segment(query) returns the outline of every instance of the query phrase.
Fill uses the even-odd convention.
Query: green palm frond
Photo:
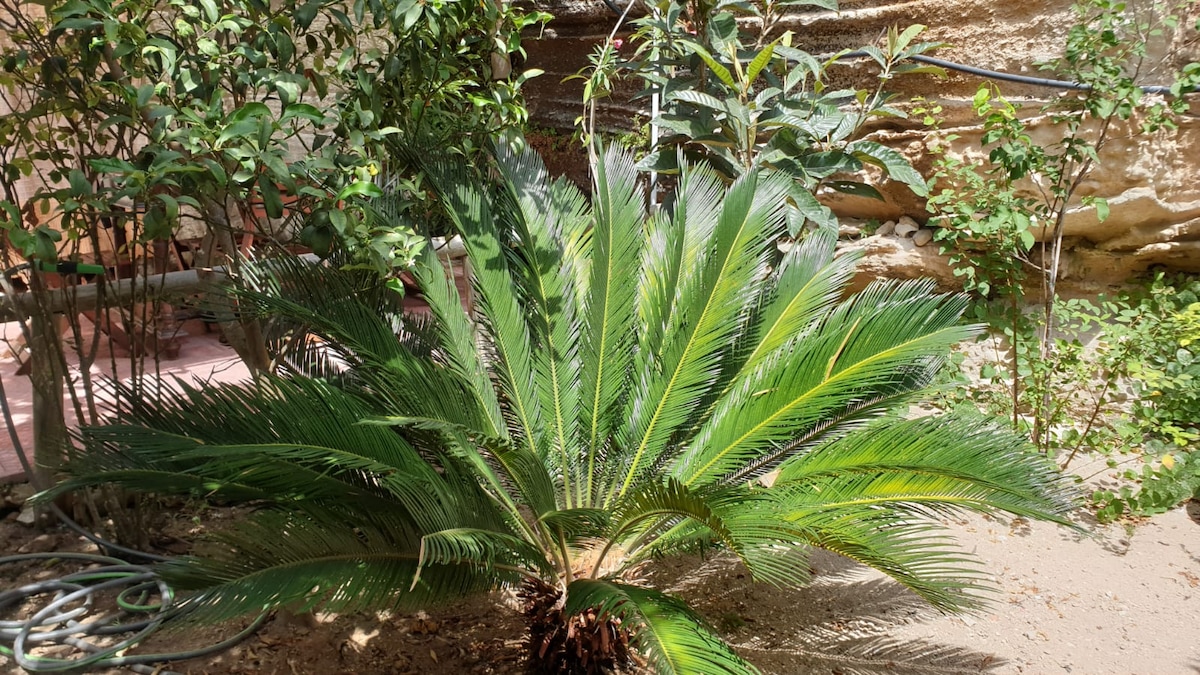
[[[496,158],[506,189],[501,198],[509,203],[498,211],[504,227],[515,234],[511,268],[522,290],[535,347],[533,354],[536,385],[552,449],[546,458],[562,484],[561,492],[566,508],[571,508],[581,493],[579,458],[575,452],[581,401],[579,384],[581,364],[578,354],[582,323],[580,307],[587,272],[586,253],[590,239],[583,195],[563,178],[551,183],[543,163],[530,148],[516,154],[505,144],[498,144]]]
[[[631,541],[628,547],[630,553],[637,550],[640,541],[653,541],[660,529],[677,527],[683,524],[700,526],[706,529],[714,539],[723,543],[736,551],[739,547],[734,534],[721,517],[716,508],[720,504],[709,495],[689,489],[676,480],[669,480],[664,483],[647,483],[618,500],[618,505],[614,510],[614,518],[609,539],[613,544],[627,540]],[[598,570],[604,562],[602,558],[595,563]]]
[[[754,339],[743,346],[741,372],[750,370],[797,335],[809,332],[817,320],[840,299],[853,277],[857,254],[833,258],[836,237],[831,233],[819,231],[794,244],[784,256],[776,273],[764,287],[764,294],[753,334]]]
[[[638,176],[632,157],[610,149],[596,167],[594,183],[590,276],[588,280],[580,378],[582,447],[586,460],[582,506],[598,506],[603,485],[601,479],[612,466],[603,460],[616,450],[609,441],[620,423],[636,333],[634,297],[639,264],[645,239],[642,232],[644,217],[643,196],[638,184]]]
[[[445,557],[446,562],[420,564],[420,542],[398,538],[396,529],[376,529],[364,523],[291,512],[263,511],[232,531],[216,536],[228,548],[205,559],[183,558],[164,563],[161,570],[163,577],[179,588],[197,591],[186,603],[196,611],[189,617],[195,621],[217,621],[274,607],[289,607],[301,612],[318,608],[332,612],[382,608],[418,608],[521,580],[526,561],[510,550],[492,562]]]
[[[539,514],[546,515],[555,513],[554,490],[551,477],[543,461],[524,445],[515,445],[505,439],[493,438],[457,424],[431,418],[400,416],[367,417],[358,424],[372,426],[392,426],[438,432],[445,441],[447,456],[457,457],[474,470],[476,479],[494,489],[494,495],[515,514],[518,509],[516,500],[533,508]]]
[[[802,557],[791,554],[796,548],[804,546],[807,536],[792,520],[776,494],[770,491],[745,485],[738,486],[689,488],[672,478],[664,484],[649,484],[626,496],[616,511],[610,539],[622,544],[626,558],[623,568],[628,569],[653,556],[679,551],[698,544],[723,547],[737,555],[756,580],[779,585],[794,585],[808,578]]]
[[[205,491],[256,489],[280,502],[368,500],[372,508],[385,508],[405,514],[424,528],[445,529],[468,517],[501,521],[486,506],[475,474],[463,475],[447,454],[428,456],[389,428],[357,424],[369,410],[350,395],[311,380],[274,381],[266,377],[254,386],[199,389],[181,385],[177,401],[132,418],[133,424],[86,428],[80,432],[85,448],[75,466],[86,477],[124,469],[169,472],[200,478]],[[114,475],[131,488],[152,489],[153,485],[134,485]]]
[[[609,615],[621,618],[624,625],[633,628],[633,642],[648,658],[656,673],[663,675],[690,675],[698,673],[709,675],[748,675],[760,672],[740,657],[709,628],[704,621],[683,602],[666,594],[650,589],[603,580],[577,580],[568,586],[565,612],[571,615],[594,607]]]
[[[851,410],[859,417],[883,406],[860,405],[864,402],[883,401],[895,404],[899,395],[925,388],[941,363],[934,355],[948,353],[950,346],[977,333],[977,329],[957,324],[965,303],[960,297],[931,295],[925,283],[879,284],[827,314],[813,331],[792,338],[735,382],[727,396],[719,403],[675,465],[675,473],[688,484],[716,481],[812,429]],[[825,433],[838,431],[837,425],[827,428]]]
[[[331,348],[344,350],[349,359],[357,352],[374,356],[376,361],[386,361],[403,350],[396,337],[401,325],[399,297],[374,277],[362,271],[342,270],[331,265],[315,264],[295,256],[281,255],[249,261],[243,266],[241,283],[231,289],[230,298],[236,303],[239,315],[280,320],[288,324],[307,327],[308,331],[326,338]]]
[[[1002,511],[1072,525],[1063,515],[1075,506],[1075,490],[1052,463],[1033,453],[1023,440],[983,420],[948,417],[880,422],[788,460],[781,468],[772,489],[781,494],[781,507],[812,545],[831,550],[885,572],[944,611],[975,606],[984,580],[977,561],[960,553],[927,517],[952,510],[974,510],[988,513]]]
[[[758,652],[787,654],[790,672],[817,673],[834,672],[844,675],[977,675],[1001,670],[1006,662],[990,654],[924,640],[903,640],[884,635],[847,635],[847,631],[827,626],[808,627],[789,644],[766,648],[752,644],[738,646],[751,654]]]
[[[441,349],[448,366],[462,381],[482,412],[480,418],[486,423],[481,429],[487,436],[498,437],[503,434],[505,424],[497,395],[477,346],[474,329],[468,316],[463,310],[457,289],[430,247],[425,247],[417,259],[413,272],[434,318],[433,329],[439,333]]]
[[[462,169],[442,163],[430,162],[425,165],[426,172],[460,234],[473,264],[474,286],[478,296],[480,325],[486,334],[492,360],[492,371],[508,404],[504,410],[508,419],[504,435],[525,446],[537,456],[544,458],[548,450],[545,440],[543,417],[535,380],[532,338],[518,285],[510,268],[506,247],[508,240],[497,228],[492,195],[484,188],[473,182]]]
[[[803,540],[809,545],[831,551],[887,574],[942,611],[954,611],[979,607],[987,588],[987,577],[979,560],[961,550],[943,529],[927,520],[899,511],[865,507],[849,507],[825,511],[817,509],[793,512],[793,523],[807,535]]]
[[[1018,515],[1051,520],[1067,526],[1074,526],[1063,516],[1076,506],[1077,491],[1049,460],[1031,451],[1024,440],[979,417],[937,416],[877,424],[818,447],[801,456],[790,459],[781,466],[775,485],[792,493],[790,503],[797,509],[819,511],[851,506],[906,506],[935,512],[947,508],[968,509],[987,513],[1001,510]]]
[[[654,466],[674,433],[689,421],[689,414],[718,378],[728,346],[735,338],[752,298],[753,281],[765,271],[772,242],[785,231],[786,219],[783,207],[788,185],[781,177],[765,178],[760,185],[754,175],[739,179],[725,196],[710,245],[702,257],[703,267],[698,276],[681,278],[680,296],[686,301],[672,315],[665,332],[661,376],[651,378],[634,391],[627,409],[629,421],[617,437],[620,447],[627,449],[620,458],[626,465],[609,489],[609,495],[624,495],[647,469]]]
[[[514,570],[527,566],[537,573],[548,575],[553,574],[553,570],[542,556],[540,550],[522,538],[505,533],[475,528],[458,527],[434,532],[421,537],[418,558],[417,570],[409,590],[415,589],[420,581],[421,570],[429,566],[473,564],[486,571],[494,569],[498,566]]]

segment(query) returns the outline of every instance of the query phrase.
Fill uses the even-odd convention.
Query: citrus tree
[[[199,0],[0,0],[0,252],[9,266],[23,261],[51,265],[60,257],[74,260],[89,251],[111,251],[147,280],[154,269],[140,251],[164,245],[187,220],[208,237],[197,253],[197,267],[219,265],[254,236],[290,241],[293,235],[322,255],[341,245],[355,254],[352,262],[389,273],[405,268],[422,241],[407,214],[428,211],[416,170],[391,158],[390,141],[415,136],[437,139],[448,154],[472,155],[495,130],[521,123],[526,117],[519,90],[524,74],[513,73],[507,55],[519,49],[520,28],[545,16],[517,11],[507,3],[417,2],[413,0]],[[61,450],[63,373],[44,375],[49,368],[35,368],[36,407],[38,464],[53,466]],[[222,330],[253,370],[270,368],[257,325],[226,321]],[[31,328],[25,342],[57,350],[36,270],[30,284],[46,329]],[[368,206],[384,174],[395,176],[395,193],[386,218]],[[87,354],[80,353],[86,395],[75,407],[80,420],[95,415]],[[123,331],[133,335],[133,308],[125,307]]]

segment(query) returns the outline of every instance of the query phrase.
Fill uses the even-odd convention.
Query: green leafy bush
[[[593,134],[595,101],[610,95],[617,77],[633,77],[643,88],[640,98],[656,96],[660,106],[650,122],[659,136],[638,166],[644,171],[668,174],[678,173],[680,160],[707,162],[728,181],[751,171],[781,171],[797,182],[791,198],[802,217],[823,226],[837,228],[835,216],[813,196],[827,190],[882,200],[879,190],[868,182],[872,173],[903,184],[921,197],[927,192],[925,180],[899,151],[863,137],[868,124],[876,120],[907,116],[889,103],[895,97],[884,88],[898,75],[942,71],[910,60],[940,45],[916,40],[925,26],[889,30],[879,46],[869,45],[859,50],[877,71],[875,88],[835,89],[828,84],[840,58],[819,58],[793,45],[794,33],[773,31],[786,12],[805,7],[837,9],[831,0],[762,1],[718,3],[690,0],[664,0],[647,4],[648,14],[635,22],[633,55],[626,57],[617,51],[612,38],[599,46],[583,76],[585,83],[585,139]],[[739,20],[756,19],[753,30]]]
[[[1141,470],[1126,469],[1121,477],[1135,484],[1120,486],[1116,491],[1100,490],[1093,495],[1103,521],[1126,515],[1149,515],[1164,511],[1200,494],[1200,300],[1200,280],[1183,278],[1170,281],[1159,275],[1151,285],[1149,293],[1137,306],[1136,321],[1128,321],[1112,331],[1112,339],[1128,345],[1125,365],[1134,397],[1130,420],[1123,425],[1123,437],[1141,450]]]
[[[357,0],[341,3],[318,0],[129,0],[56,0],[36,3],[0,0],[0,96],[7,112],[0,118],[0,225],[23,256],[53,261],[58,241],[96,238],[102,223],[131,221],[136,240],[165,240],[189,217],[220,233],[234,228],[265,235],[277,232],[266,220],[289,216],[302,222],[304,243],[324,254],[340,239],[365,263],[385,271],[404,267],[421,237],[412,236],[410,217],[383,223],[363,201],[380,193],[381,172],[410,182],[395,186],[403,198],[393,216],[429,210],[423,187],[391,151],[393,139],[434,139],[446,153],[471,156],[496,132],[526,122],[520,87],[530,73],[512,73],[508,54],[520,51],[520,30],[548,16],[519,10],[509,4],[402,0]],[[34,228],[28,216],[40,209],[57,223]],[[32,190],[16,189],[16,182],[29,182]]]

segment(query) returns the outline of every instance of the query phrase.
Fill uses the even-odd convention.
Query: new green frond
[[[572,614],[591,608],[598,608],[600,612],[621,618],[624,625],[633,628],[633,642],[648,658],[656,673],[663,675],[690,675],[698,673],[709,675],[748,675],[758,673],[757,669],[742,659],[707,627],[704,621],[682,602],[668,595],[646,588],[600,580],[578,580],[568,586],[565,613]]]

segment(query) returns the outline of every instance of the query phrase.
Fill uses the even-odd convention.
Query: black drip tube
[[[944,68],[989,79],[1063,90],[1080,91],[1090,91],[1092,87],[1083,83],[1022,75],[991,70],[922,55],[915,55],[910,58],[914,61]],[[1143,85],[1139,87],[1144,93],[1163,95],[1173,95],[1172,87],[1164,85]],[[836,56],[837,60],[869,58],[868,54],[862,51],[850,51]],[[622,15],[623,11],[615,4],[614,0],[603,0],[604,4],[615,14]],[[1200,86],[1195,86],[1181,91],[1183,94],[1200,92]],[[637,0],[626,0],[631,3]]]

